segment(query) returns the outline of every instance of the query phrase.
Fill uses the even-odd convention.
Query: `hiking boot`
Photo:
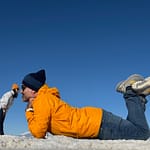
[[[116,91],[121,93],[125,93],[126,91],[126,87],[130,86],[136,82],[139,81],[143,81],[144,80],[144,76],[143,78],[142,76],[137,74],[134,74],[130,76],[124,81],[119,82],[116,87]]]
[[[132,84],[132,89],[138,93],[138,94],[142,94],[146,96],[149,95],[150,95],[150,77],[145,78],[143,81],[138,81]]]

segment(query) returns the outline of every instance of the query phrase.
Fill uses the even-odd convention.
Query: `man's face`
[[[29,88],[24,85],[21,86],[21,87],[22,101],[25,102],[29,102],[30,97],[31,98],[35,98],[35,91]]]

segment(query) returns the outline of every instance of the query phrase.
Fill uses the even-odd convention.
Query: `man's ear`
[[[37,95],[37,91],[33,90],[32,91],[31,90],[32,94]]]

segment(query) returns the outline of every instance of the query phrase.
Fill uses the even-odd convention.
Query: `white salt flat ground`
[[[109,140],[107,141],[94,139],[90,140],[86,139],[76,139],[68,137],[62,136],[48,136],[47,139],[36,139],[31,137],[23,136],[18,136],[6,135],[2,135],[4,136],[0,136],[0,150],[7,150],[11,149],[16,150],[58,150],[142,150],[150,150],[150,140],[143,141],[137,140]]]

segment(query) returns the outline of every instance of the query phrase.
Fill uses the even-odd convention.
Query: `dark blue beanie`
[[[38,91],[41,87],[42,86],[45,84],[46,79],[45,70],[41,69],[43,70],[39,70],[38,72],[32,73],[27,74],[24,78],[22,82],[22,84],[23,84],[28,87],[36,91]]]

